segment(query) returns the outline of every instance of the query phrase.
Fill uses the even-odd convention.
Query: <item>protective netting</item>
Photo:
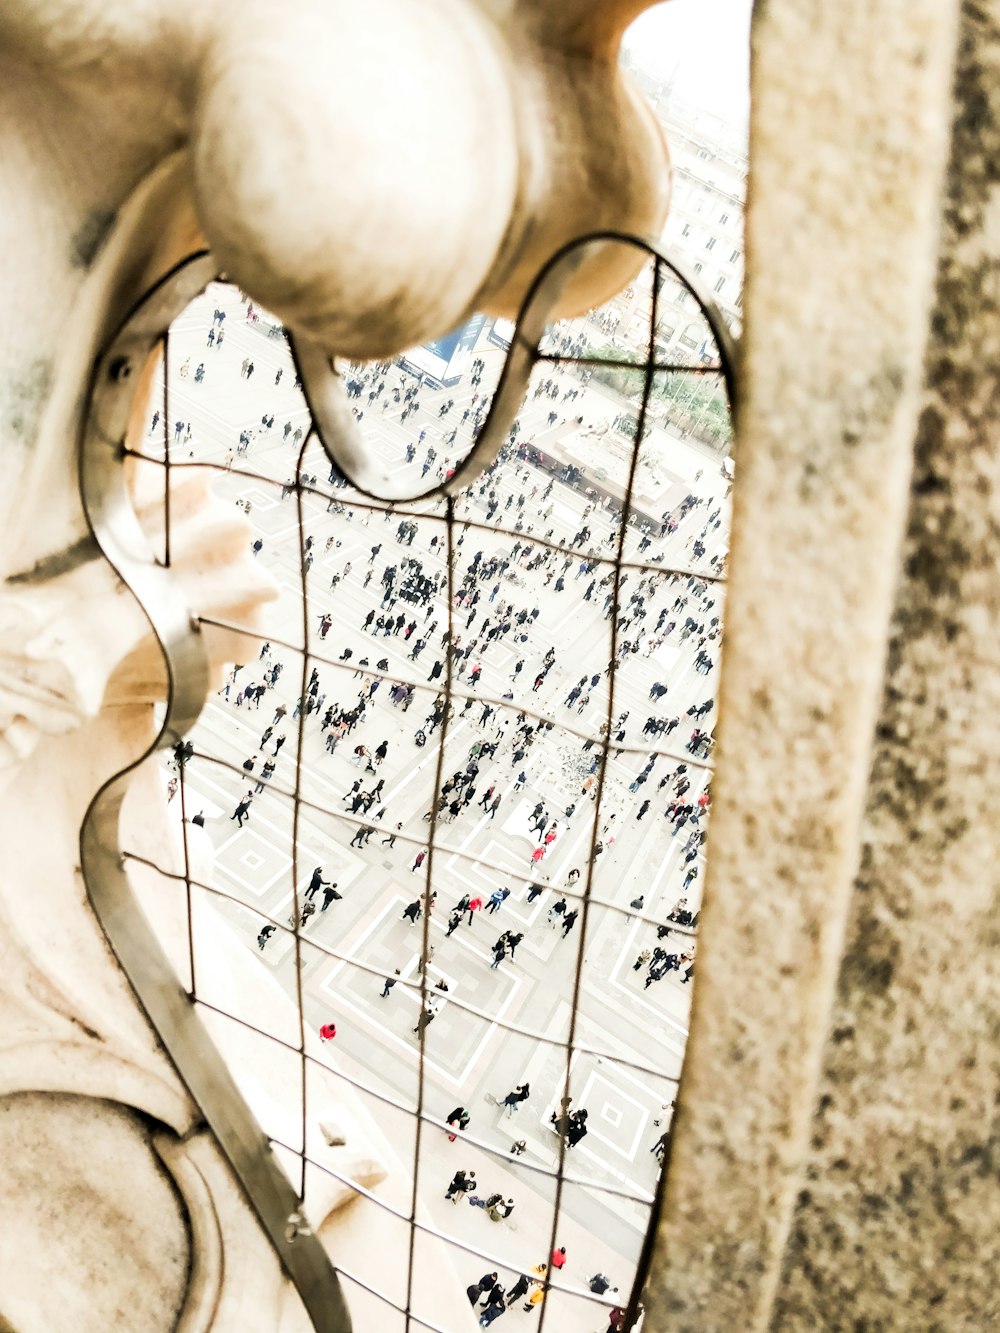
[[[318,439],[284,330],[232,287],[212,283],[165,334],[156,409],[132,458],[166,474],[165,497],[192,471],[211,472],[214,496],[245,511],[252,559],[273,579],[275,599],[248,617],[202,615],[203,627],[237,634],[243,649],[189,737],[164,767],[165,798],[176,819],[181,870],[124,848],[182,898],[188,937],[187,995],[209,1024],[239,1024],[280,1073],[257,1117],[309,1209],[308,1174],[325,1173],[359,1196],[340,1222],[332,1254],[360,1327],[466,1329],[473,1309],[482,1327],[505,1316],[557,1330],[640,1327],[643,1242],[652,1225],[686,1034],[708,815],[728,520],[728,355],[693,295],[702,342],[681,347],[657,321],[657,293],[683,277],[654,253],[627,293],[589,316],[550,327],[530,359],[525,401],[497,458],[455,496],[442,490],[483,429],[516,328],[480,318],[452,337],[381,364],[339,366],[364,451],[417,500],[384,502],[351,486]],[[328,1105],[347,1094],[356,1116],[346,1133],[389,1167],[388,1179],[340,1168],[314,1145]],[[217,963],[221,917],[228,945],[254,954],[264,989],[235,986]],[[163,562],[182,539],[165,498]]]

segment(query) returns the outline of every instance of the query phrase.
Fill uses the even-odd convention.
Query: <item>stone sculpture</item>
[[[91,792],[151,743],[154,705],[166,688],[162,661],[143,614],[94,546],[80,502],[75,454],[96,356],[142,294],[183,258],[208,245],[229,277],[314,344],[352,358],[385,354],[453,327],[476,307],[511,315],[542,261],[577,233],[605,227],[657,232],[668,204],[667,156],[658,128],[615,63],[620,33],[644,0],[483,3],[463,0],[267,3],[11,0],[0,15],[0,245],[0,369],[2,687],[0,691],[0,766],[8,783],[0,816],[3,837],[0,1101],[4,1153],[0,1315],[22,1330],[302,1328],[302,1313],[287,1303],[279,1266],[223,1158],[141,1012],[90,909],[78,869],[77,835]],[[245,532],[229,514],[223,520],[201,482],[186,482],[172,497],[178,533],[171,570],[195,614],[246,619],[271,590],[246,558]],[[130,794],[126,818],[134,849],[167,866],[175,852],[148,772]],[[567,313],[601,299],[626,281],[642,257],[618,248],[582,267],[563,293]],[[343,1148],[322,1143],[318,1120],[346,1123],[321,1095],[309,1151],[346,1154],[344,1172],[372,1184],[384,1171],[354,1134]],[[137,473],[131,491],[155,549],[159,493]],[[164,938],[176,943],[179,923],[160,886],[146,892]],[[215,665],[238,655],[223,632],[205,639]],[[253,985],[224,941],[219,950],[240,986]],[[337,1198],[321,1188],[312,1217],[318,1224]]]

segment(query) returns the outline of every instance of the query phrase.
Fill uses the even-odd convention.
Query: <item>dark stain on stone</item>
[[[84,1023],[75,1015],[71,1015],[72,1022],[90,1039],[97,1041],[101,1040],[100,1034],[88,1025]]]
[[[23,374],[9,385],[2,407],[2,429],[12,440],[26,445],[33,440],[42,411],[50,393],[52,382],[52,363],[46,358],[37,358],[29,363]]]
[[[915,1192],[914,1185],[914,1174],[912,1170],[908,1170],[901,1173],[899,1180],[899,1186],[895,1196],[898,1203],[905,1206],[912,1198]]]
[[[944,494],[950,492],[950,486],[947,478],[938,475],[929,470],[925,475],[916,479],[912,487],[913,493],[917,495]]]
[[[88,534],[61,551],[50,554],[34,564],[30,569],[18,572],[8,576],[7,582],[14,584],[31,584],[44,582],[66,573],[95,558],[100,553],[92,535]]]
[[[756,687],[751,694],[751,700],[754,710],[758,712],[767,713],[771,712],[771,696],[769,691],[762,687]]]
[[[973,1165],[975,1175],[982,1178],[991,1178],[1000,1172],[1000,1140],[994,1137],[983,1143],[971,1144],[964,1149],[960,1159],[961,1165]]]
[[[878,998],[884,997],[891,985],[899,955],[899,944],[883,922],[869,916],[860,922],[855,947],[846,955],[842,965],[841,992]]]
[[[832,1039],[835,1044],[839,1044],[851,1039],[854,1037],[855,1031],[854,1027],[850,1025],[844,1025],[834,1029],[832,1035]]]
[[[799,487],[799,497],[804,501],[811,500],[816,494],[819,488],[821,480],[821,473],[819,467],[811,458],[807,458],[804,463],[802,476]]]
[[[884,993],[889,989],[894,973],[894,965],[887,957],[872,963],[868,970],[868,989],[876,993]]]
[[[845,420],[841,430],[841,443],[850,448],[876,437],[885,430],[892,418],[906,378],[900,366],[888,365],[872,375],[867,384],[851,399]]]
[[[89,213],[75,233],[71,241],[71,262],[73,267],[89,270],[100,252],[116,220],[117,214],[113,211],[94,209]]]

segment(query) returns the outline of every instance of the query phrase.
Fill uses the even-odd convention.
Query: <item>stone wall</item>
[[[997,344],[998,340],[998,5],[965,5],[956,68],[956,7],[945,4],[846,4],[818,13],[770,0],[756,14],[743,390],[719,764],[693,1028],[647,1305],[654,1329],[982,1329],[996,1324],[998,1015],[998,708]]]

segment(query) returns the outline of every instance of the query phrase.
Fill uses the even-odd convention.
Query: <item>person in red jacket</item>
[[[334,1039],[336,1035],[336,1026],[332,1022],[323,1024],[319,1029],[319,1035],[323,1041],[328,1041]]]
[[[551,1258],[551,1267],[557,1270],[561,1269],[566,1263],[566,1250],[564,1246],[553,1250]]]

